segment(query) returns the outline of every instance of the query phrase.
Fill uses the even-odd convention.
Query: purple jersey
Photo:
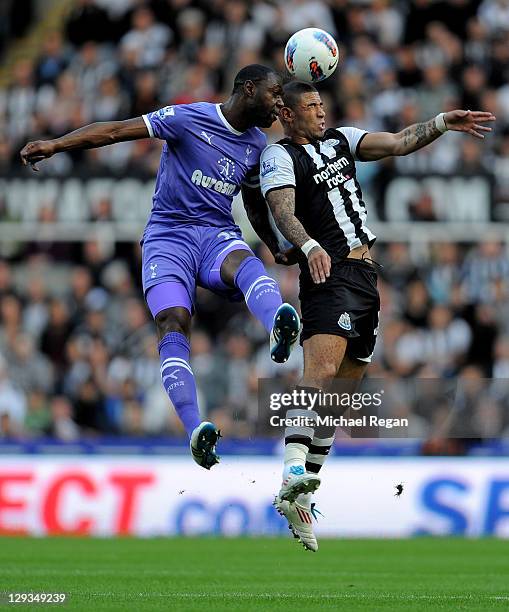
[[[231,210],[233,197],[239,193],[241,184],[256,188],[259,184],[258,174],[260,154],[266,144],[266,136],[256,127],[243,132],[236,131],[228,122],[222,113],[219,104],[201,102],[192,104],[168,106],[143,116],[146,125],[151,137],[156,137],[166,141],[164,145],[157,177],[152,209],[148,224],[162,222],[169,225],[186,224],[221,227],[234,225]]]

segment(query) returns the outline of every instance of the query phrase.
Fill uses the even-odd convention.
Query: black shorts
[[[345,337],[348,341],[346,353],[349,357],[369,362],[374,349],[378,328],[380,301],[377,286],[377,272],[373,265],[357,259],[346,259],[338,263],[332,265],[330,277],[323,284],[314,284],[308,274],[301,273],[300,297],[302,314],[302,324],[301,343],[315,334],[327,334]]]

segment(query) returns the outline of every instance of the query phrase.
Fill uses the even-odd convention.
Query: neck
[[[303,145],[304,144],[310,144],[312,141],[305,137],[303,136],[295,135],[292,137],[291,138],[294,143]]]
[[[233,94],[228,100],[220,105],[221,110],[224,116],[231,126],[241,132],[243,132],[254,126],[249,121],[247,117],[248,114],[242,102]]]
[[[302,145],[307,144],[311,144],[309,143],[313,142],[306,137],[300,134],[296,133],[292,133],[286,130],[285,131],[285,137],[291,140],[293,143]]]

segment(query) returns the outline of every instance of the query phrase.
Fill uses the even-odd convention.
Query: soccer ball
[[[337,67],[339,60],[339,49],[334,39],[329,33],[317,28],[305,28],[293,34],[286,44],[284,55],[286,66],[291,75],[301,80],[309,82],[319,82],[329,77]]]

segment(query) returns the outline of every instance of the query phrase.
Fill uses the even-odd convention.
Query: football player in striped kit
[[[496,120],[490,112],[456,110],[440,114],[426,122],[412,125],[395,134],[384,132],[372,133],[353,127],[326,128],[323,104],[316,88],[311,83],[292,81],[284,86],[284,104],[279,117],[285,131],[285,139],[264,149],[260,162],[261,188],[279,230],[294,247],[287,252],[288,260],[300,264],[300,296],[303,327],[301,337],[304,353],[304,372],[298,388],[309,394],[326,388],[337,378],[343,391],[353,393],[371,360],[376,340],[380,302],[377,287],[377,264],[370,259],[370,248],[377,239],[367,224],[367,211],[356,175],[355,162],[377,160],[388,156],[407,155],[434,141],[448,130],[462,131],[480,139],[492,129],[482,124]],[[285,462],[281,489],[275,501],[277,510],[285,515],[293,532],[308,550],[317,551],[318,545],[311,526],[315,510],[310,498],[320,484],[319,472],[333,443],[335,430],[332,426],[309,427],[295,425],[285,429]],[[287,418],[316,415],[301,404],[287,411]]]

